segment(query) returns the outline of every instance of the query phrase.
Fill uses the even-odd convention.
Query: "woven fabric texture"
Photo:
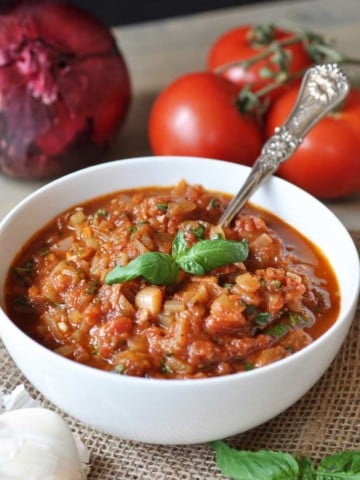
[[[316,462],[325,456],[343,450],[360,450],[360,308],[358,308],[354,321],[344,344],[330,367],[316,385],[294,405],[277,417],[259,427],[228,439],[230,444],[239,448],[252,450],[269,449],[286,451],[290,453],[306,455]],[[8,393],[22,382],[32,396],[41,401],[43,405],[61,414],[73,432],[77,433],[90,451],[91,455],[91,471],[88,480],[192,480],[225,479],[216,466],[213,451],[205,444],[185,446],[164,446],[144,444],[124,440],[100,433],[69,416],[49,402],[26,380],[8,355],[3,345],[0,342],[0,386]],[[360,250],[360,232],[351,232],[358,249]]]

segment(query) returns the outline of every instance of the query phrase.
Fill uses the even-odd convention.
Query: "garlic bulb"
[[[0,415],[0,479],[5,480],[86,480],[86,474],[83,468],[78,449],[72,433],[66,424],[59,415],[45,408],[23,408],[16,410],[9,411]]]

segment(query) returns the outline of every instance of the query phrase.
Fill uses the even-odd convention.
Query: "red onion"
[[[11,176],[35,179],[53,177],[103,160],[107,146],[119,129],[126,115],[130,99],[130,81],[125,62],[109,30],[96,18],[79,8],[61,1],[38,0],[17,2],[0,12],[0,171]]]

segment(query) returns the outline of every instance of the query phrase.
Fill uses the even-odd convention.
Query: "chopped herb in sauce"
[[[220,207],[220,205],[219,201],[215,198],[211,198],[209,203],[208,206],[208,207],[212,209],[216,209]]]
[[[200,224],[198,224],[198,226],[194,228],[191,228],[191,232],[195,235],[196,238],[200,240],[200,239],[204,239],[205,233],[205,229],[204,225]]]
[[[21,278],[25,277],[32,274],[33,273],[34,265],[35,265],[34,260],[30,259],[20,266],[14,266],[13,265],[12,270],[15,274]]]
[[[96,212],[95,215],[99,217],[104,217],[108,216],[108,212],[103,208],[99,208]]]
[[[250,362],[245,362],[244,367],[245,371],[249,371],[253,369],[254,369],[254,364]]]
[[[299,312],[289,312],[289,317],[291,325],[298,328],[307,328],[311,327],[312,323],[312,321],[307,318],[303,313]]]
[[[94,295],[97,291],[100,286],[100,282],[96,279],[92,279],[88,284],[88,286],[86,290],[86,293],[90,295]]]
[[[158,209],[165,213],[167,212],[168,207],[168,203],[160,203],[156,205]]]
[[[255,315],[255,323],[260,326],[263,326],[268,324],[271,320],[271,314],[268,312],[260,312]]]
[[[287,324],[276,324],[265,329],[264,333],[267,335],[273,336],[276,337],[281,337],[285,335],[289,332],[290,328]]]

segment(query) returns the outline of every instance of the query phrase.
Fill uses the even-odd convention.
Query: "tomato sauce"
[[[321,335],[337,320],[340,303],[338,283],[332,269],[323,253],[300,233],[271,213],[249,204],[234,220],[230,227],[220,228],[215,224],[230,201],[230,196],[181,181],[175,187],[163,188],[156,187],[118,192],[73,207],[59,215],[31,238],[14,260],[5,285],[6,308],[9,316],[23,331],[43,345],[57,353],[80,363],[119,374],[155,378],[203,378],[235,373],[259,367],[284,358],[304,348]],[[249,253],[245,261],[227,264],[201,275],[180,270],[175,282],[169,285],[151,284],[142,276],[110,285],[104,279],[115,266],[125,266],[148,251],[171,255],[174,239],[180,230],[189,247],[204,240],[223,239],[248,242]]]

